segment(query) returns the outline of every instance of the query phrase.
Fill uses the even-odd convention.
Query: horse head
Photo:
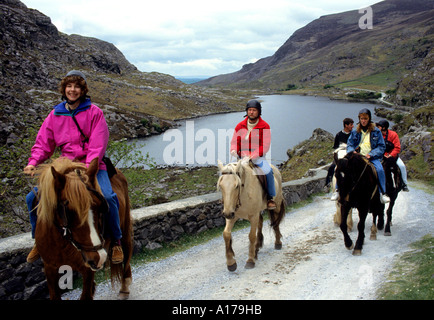
[[[221,175],[218,180],[217,189],[221,191],[222,195],[223,209],[223,214],[225,218],[229,219],[233,219],[235,216],[235,212],[240,205],[240,198],[242,183],[241,177],[243,168],[242,165],[241,160],[236,163],[229,163],[225,167],[219,159],[218,165]]]
[[[341,159],[347,154],[346,147],[347,149],[347,144],[343,143],[341,143],[338,148],[334,150],[334,162],[336,163]]]
[[[40,186],[41,194],[40,205],[38,209],[38,217],[42,222],[55,227],[61,234],[64,240],[70,242],[76,249],[80,251],[86,266],[95,271],[101,269],[107,258],[107,254],[103,247],[103,224],[102,219],[108,208],[96,179],[96,174],[98,170],[98,158],[94,159],[87,169],[83,163],[75,163],[65,158],[58,158],[49,166],[50,170],[43,171],[40,178]]]
[[[367,158],[359,153],[355,152],[347,153],[344,158],[338,160],[335,175],[339,189],[340,201],[341,203],[346,202],[351,202],[355,199],[351,200],[350,194],[364,193],[368,193],[372,194],[373,190],[370,190],[376,187],[376,175],[375,171]]]
[[[350,186],[351,181],[350,162],[352,158],[353,153],[346,154],[344,157],[340,158],[337,157],[337,153],[335,153],[336,168],[335,173],[335,177],[337,181],[337,184],[339,188],[339,202],[347,201],[349,200]]]

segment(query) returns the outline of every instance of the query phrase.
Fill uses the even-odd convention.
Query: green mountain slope
[[[429,54],[432,50],[434,37],[434,0],[416,0],[412,1],[396,0],[386,0],[371,6],[373,13],[373,29],[362,30],[359,26],[359,21],[364,15],[357,10],[323,16],[295,32],[272,56],[261,59],[255,63],[244,65],[242,69],[236,72],[211,78],[197,83],[203,86],[225,86],[247,88],[263,88],[284,89],[290,86],[310,88],[327,85],[381,89],[396,89],[399,81],[414,70],[427,59],[432,60]]]

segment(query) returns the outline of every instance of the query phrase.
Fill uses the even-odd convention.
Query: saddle
[[[249,165],[252,169],[257,177],[264,191],[267,193],[268,186],[267,183],[266,176],[262,169],[251,161],[249,161]]]

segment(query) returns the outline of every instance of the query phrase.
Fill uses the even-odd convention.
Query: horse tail
[[[275,228],[279,226],[285,214],[285,206],[283,198],[282,200],[279,207],[274,210],[269,210],[270,221],[271,227]]]
[[[122,284],[123,287],[126,281],[131,281],[131,269],[130,262],[133,249],[133,227],[131,213],[131,206],[128,191],[128,183],[121,171],[117,170],[117,174],[113,177],[112,186],[116,186],[114,189],[117,194],[120,203],[119,212],[120,223],[122,234],[121,243],[124,259],[122,263],[114,264],[110,263],[111,282],[112,286],[117,282]],[[125,280],[129,278],[130,280]]]
[[[131,228],[131,221],[125,221],[126,224],[122,230],[124,236],[121,240],[121,244],[124,256],[124,259],[122,263],[114,264],[110,263],[110,269],[111,277],[110,275],[112,285],[117,282],[120,283],[126,278],[131,278],[131,269],[130,262],[132,254],[133,246],[132,248],[133,241],[131,237],[131,239],[127,239],[126,236],[129,235],[132,237],[132,230],[129,232],[127,232],[127,228]],[[129,218],[124,220],[130,220]]]

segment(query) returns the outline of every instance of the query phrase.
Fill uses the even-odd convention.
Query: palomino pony
[[[341,143],[338,148],[334,151],[334,162],[335,164],[347,154],[346,147],[347,149],[347,144],[343,143]],[[341,205],[337,200],[336,202],[336,211],[333,217],[333,222],[334,220],[335,225],[340,226],[341,222]],[[347,221],[348,232],[352,231],[353,225],[352,213],[352,209],[351,208],[348,214]],[[336,190],[336,179],[335,175],[333,175],[332,184],[332,191]]]
[[[35,234],[35,242],[39,253],[43,261],[49,291],[50,299],[61,300],[61,290],[59,286],[59,268],[66,265],[81,273],[83,277],[83,288],[81,299],[93,299],[95,289],[94,272],[102,268],[107,259],[107,253],[110,247],[110,240],[104,241],[104,217],[108,212],[108,205],[102,194],[96,178],[98,170],[98,158],[94,158],[88,168],[83,164],[63,157],[55,160],[50,164],[39,166],[39,203],[37,211],[38,216]],[[128,297],[131,280],[131,272],[130,261],[132,253],[132,229],[127,181],[121,172],[117,172],[111,179],[113,191],[117,194],[120,206],[119,210],[121,229],[123,235],[121,242],[124,255],[123,263],[111,266],[111,274],[112,284],[118,280],[121,284],[120,298],[124,299]]]
[[[237,267],[236,261],[234,258],[235,254],[232,248],[232,242],[231,231],[235,223],[239,219],[246,219],[250,221],[251,227],[249,235],[249,253],[245,268],[249,269],[254,268],[258,252],[263,244],[263,236],[262,232],[263,220],[261,212],[267,208],[267,203],[266,194],[254,170],[250,165],[239,160],[237,163],[230,163],[225,166],[218,160],[218,164],[221,175],[218,180],[218,189],[222,191],[223,210],[223,214],[226,220],[226,225],[223,233],[226,249],[227,266],[229,271],[235,271]],[[270,221],[275,233],[275,249],[282,249],[281,234],[279,228],[280,223],[284,216],[285,212],[285,207],[282,192],[282,181],[280,172],[272,165],[274,176],[276,191],[275,203],[277,209],[269,211]]]
[[[370,164],[368,159],[358,153],[351,152],[337,162],[335,176],[338,182],[342,217],[340,228],[344,236],[344,241],[346,248],[350,250],[354,248],[353,255],[361,255],[365,236],[364,232],[366,219],[368,212],[372,212],[374,219],[374,223],[371,229],[371,238],[376,234],[377,230],[375,223],[376,217],[382,215],[385,206],[380,201],[380,196],[377,184],[377,175],[374,167]],[[351,208],[357,208],[359,213],[358,236],[355,247],[351,239],[348,234],[346,222],[348,213]]]

